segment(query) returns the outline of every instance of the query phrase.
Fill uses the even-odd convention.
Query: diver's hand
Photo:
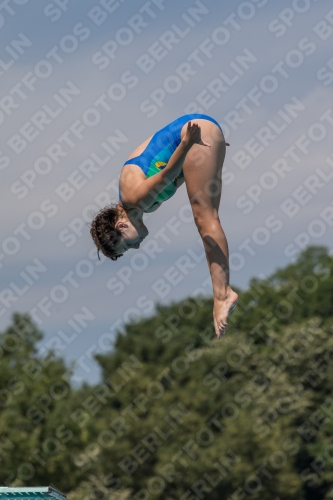
[[[208,143],[202,140],[201,135],[201,130],[199,125],[195,123],[191,124],[191,120],[188,124],[185,137],[182,141],[187,147],[191,147],[192,145],[197,144],[208,147],[212,146]]]

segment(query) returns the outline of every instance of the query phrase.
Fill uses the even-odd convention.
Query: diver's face
[[[122,235],[116,249],[118,253],[123,253],[130,249],[139,249],[140,245],[143,240],[148,234],[148,230],[141,220],[141,223],[135,222],[134,225],[131,221],[127,220],[128,221],[120,221],[118,226],[121,231]]]

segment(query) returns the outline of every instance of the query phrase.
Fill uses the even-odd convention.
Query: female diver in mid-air
[[[225,333],[228,315],[237,305],[238,296],[229,286],[229,255],[227,239],[221,226],[218,214],[222,188],[222,170],[226,149],[226,143],[220,126],[212,117],[200,114],[190,114],[178,118],[146,140],[134,150],[122,168],[119,183],[119,203],[114,207],[106,207],[97,214],[91,225],[91,234],[98,250],[114,261],[130,248],[138,249],[143,239],[148,235],[148,231],[142,219],[144,213],[154,212],[165,201],[172,197],[176,191],[185,181],[195,223],[202,239],[212,280],[214,300],[213,316],[215,331],[218,338]]]

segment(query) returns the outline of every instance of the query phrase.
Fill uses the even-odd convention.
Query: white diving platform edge
[[[0,500],[5,500],[3,499],[12,500],[16,499],[25,500],[35,499],[38,500],[67,500],[66,495],[62,493],[53,487],[49,486],[45,487],[0,487]]]

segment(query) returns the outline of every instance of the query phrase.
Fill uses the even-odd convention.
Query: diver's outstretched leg
[[[238,296],[231,288],[229,282],[229,252],[227,239],[220,222],[218,213],[222,190],[222,170],[226,149],[226,144],[222,132],[216,124],[207,120],[198,119],[192,121],[200,126],[202,139],[210,144],[210,148],[194,144],[185,158],[183,169],[186,186],[196,225],[203,241],[207,260],[213,284],[214,308],[213,312],[215,331],[218,338],[224,334],[229,312],[234,309]],[[182,131],[183,135],[186,131],[186,124]]]

